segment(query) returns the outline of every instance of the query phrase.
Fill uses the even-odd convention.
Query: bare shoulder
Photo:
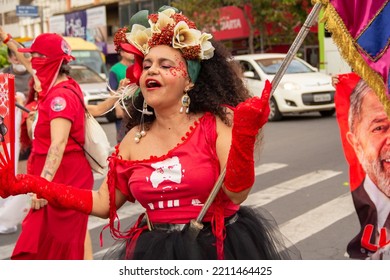
[[[228,115],[228,120],[226,121],[222,120],[220,117],[216,116],[216,128],[218,137],[218,141],[220,141],[220,139],[223,139],[229,141],[230,137],[231,139],[232,127],[232,122],[231,120],[232,116],[230,115]]]
[[[222,120],[219,116],[215,116],[216,119],[217,131],[220,129],[231,129],[233,121],[234,112],[230,108],[226,108],[226,120]]]
[[[136,144],[137,144],[134,140],[135,133],[138,131],[137,128],[138,127],[134,127],[129,131],[127,133],[119,145],[119,155],[124,159],[129,160],[132,158],[131,151],[134,150]]]

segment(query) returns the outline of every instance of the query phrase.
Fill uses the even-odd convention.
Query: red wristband
[[[7,44],[8,42],[12,37],[8,32],[7,36],[3,41],[4,44]]]

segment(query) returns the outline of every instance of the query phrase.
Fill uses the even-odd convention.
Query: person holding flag
[[[230,59],[231,55],[222,44],[212,40],[212,36],[197,29],[195,23],[173,8],[164,6],[155,15],[146,10],[136,13],[130,21],[130,32],[126,34],[127,42],[121,44],[122,49],[135,55],[135,63],[127,69],[127,76],[131,83],[128,94],[132,99],[127,108],[132,117],[128,122],[129,130],[121,143],[116,146],[115,151],[109,158],[109,171],[106,179],[98,191],[81,190],[68,185],[53,183],[38,177],[27,175],[10,176],[1,171],[0,188],[0,196],[33,191],[47,199],[49,204],[77,210],[83,213],[108,218],[112,236],[120,242],[106,253],[105,259],[283,259],[300,258],[300,252],[293,246],[288,245],[270,216],[264,216],[259,209],[242,206],[255,181],[254,162],[254,149],[262,142],[261,132],[268,119],[271,84],[267,82],[261,97],[251,97],[242,80],[242,73],[238,64]],[[117,211],[126,201],[138,201],[146,210],[128,230],[123,232],[116,221]],[[194,229],[191,222],[197,217],[214,186],[223,177],[223,184],[198,228]],[[226,167],[226,175],[221,171]]]

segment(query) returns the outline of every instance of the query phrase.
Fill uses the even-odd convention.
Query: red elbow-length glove
[[[272,88],[271,84],[267,79],[261,97],[252,97],[241,103],[237,106],[234,112],[232,135],[232,142],[228,157],[224,182],[225,188],[232,192],[240,192],[253,186],[255,178],[254,169],[254,148],[257,135],[260,130],[268,120],[269,112],[270,114],[269,101],[270,93]]]
[[[6,167],[0,169],[0,196],[5,198],[11,195],[34,193],[39,197],[45,198],[51,205],[56,207],[76,210],[86,214],[90,214],[92,210],[92,191],[75,188],[67,185],[50,182],[41,177],[25,174],[20,174],[15,177],[12,168]]]

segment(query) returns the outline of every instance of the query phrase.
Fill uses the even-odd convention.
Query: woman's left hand
[[[38,209],[42,208],[48,204],[48,202],[47,200],[42,198],[38,198],[36,194],[31,194],[31,208],[36,210],[40,210]]]
[[[234,111],[233,130],[235,134],[249,135],[254,136],[257,134],[259,129],[263,127],[268,120],[269,112],[270,114],[269,100],[272,87],[271,83],[267,80],[264,87],[261,97],[254,97],[250,98],[239,104]]]

